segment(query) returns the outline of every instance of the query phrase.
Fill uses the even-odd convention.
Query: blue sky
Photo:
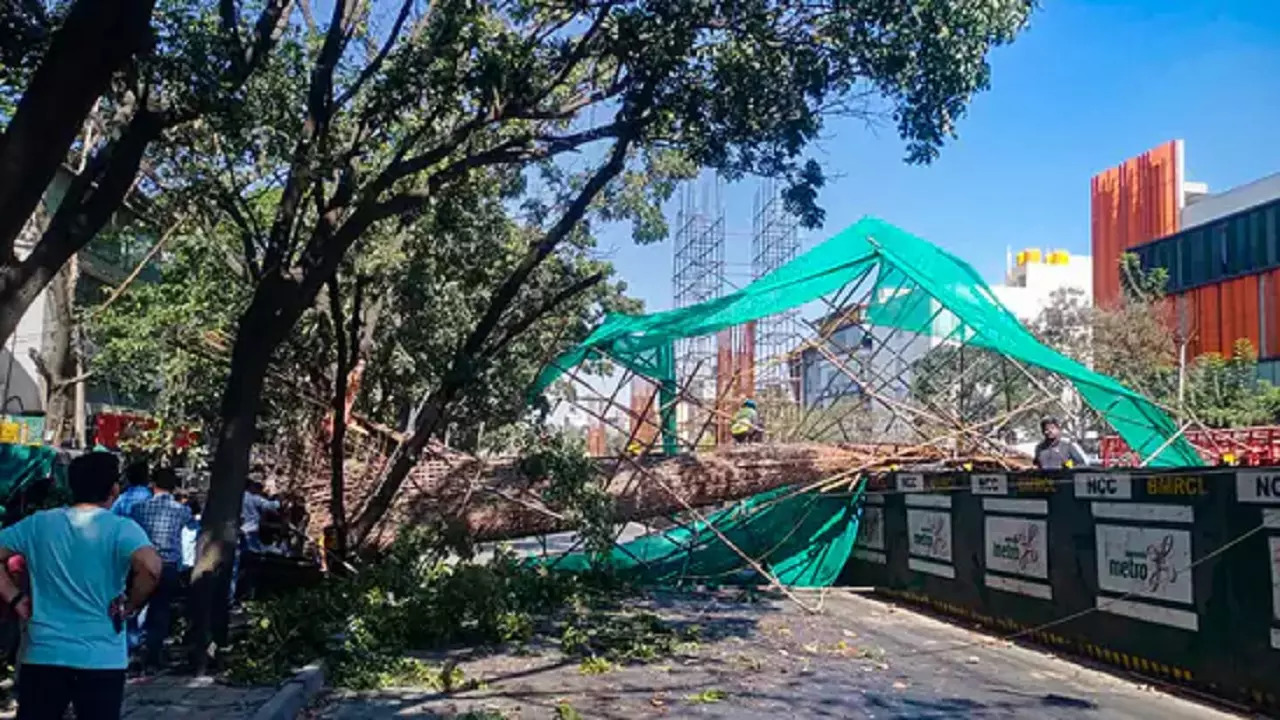
[[[902,164],[903,146],[889,125],[873,132],[860,123],[834,123],[816,155],[836,177],[820,196],[828,217],[825,228],[806,234],[806,247],[831,235],[866,214],[878,215],[961,255],[992,281],[1003,274],[1006,246],[1060,248],[1079,254],[1089,250],[1089,180],[1095,173],[1169,139],[1185,139],[1187,179],[1206,182],[1214,192],[1280,171],[1280,3],[1276,0],[1044,0],[1030,27],[1015,43],[992,54],[992,88],[976,98],[958,128],[959,135],[932,166],[914,167]],[[606,232],[600,250],[613,259],[631,291],[652,311],[670,307],[671,244],[632,246],[626,227]],[[753,183],[724,188],[729,262],[748,262]]]

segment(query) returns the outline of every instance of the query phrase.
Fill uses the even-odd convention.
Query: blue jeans
[[[255,531],[240,534],[234,556],[228,603],[234,604],[238,580],[241,555],[245,552],[252,552],[259,553],[263,551],[259,533]]]
[[[150,667],[158,667],[162,664],[164,644],[171,630],[172,603],[179,589],[179,570],[175,564],[165,564],[159,581],[147,605],[145,624],[145,642],[146,648],[144,664]]]

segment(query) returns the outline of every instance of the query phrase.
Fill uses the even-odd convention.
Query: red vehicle
[[[1232,429],[1216,429],[1208,431],[1187,431],[1184,436],[1197,450],[1208,465],[1280,466],[1280,425]],[[1142,460],[1118,435],[1101,438],[1100,455],[1104,467],[1136,467]]]
[[[155,429],[158,424],[155,419],[144,415],[121,413],[98,413],[94,420],[94,443],[112,449],[119,449],[121,438],[128,438],[131,434],[144,432]],[[174,447],[178,450],[184,450],[194,445],[199,440],[196,432],[185,428],[178,431],[174,439]]]

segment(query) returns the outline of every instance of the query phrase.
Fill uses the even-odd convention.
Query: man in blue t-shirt
[[[117,720],[120,716],[128,657],[123,629],[125,620],[146,602],[162,571],[162,561],[137,523],[108,511],[119,490],[117,459],[108,453],[93,452],[74,459],[69,468],[68,479],[73,498],[72,506],[39,512],[0,532],[0,562],[16,553],[26,558],[32,595],[27,598],[0,564],[0,600],[29,622],[29,639],[23,655],[19,684],[18,720],[61,719],[69,703],[81,720]],[[124,587],[132,569],[130,587]]]

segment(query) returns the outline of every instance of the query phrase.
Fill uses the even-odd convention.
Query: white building
[[[1068,252],[1061,250],[1042,251],[1038,249],[1027,249],[1015,254],[1009,253],[1005,283],[992,286],[992,291],[1004,306],[1025,323],[1033,321],[1051,304],[1053,295],[1057,290],[1071,289],[1079,291],[1083,303],[1092,305],[1093,291],[1092,263],[1090,256],[1071,256]]]

